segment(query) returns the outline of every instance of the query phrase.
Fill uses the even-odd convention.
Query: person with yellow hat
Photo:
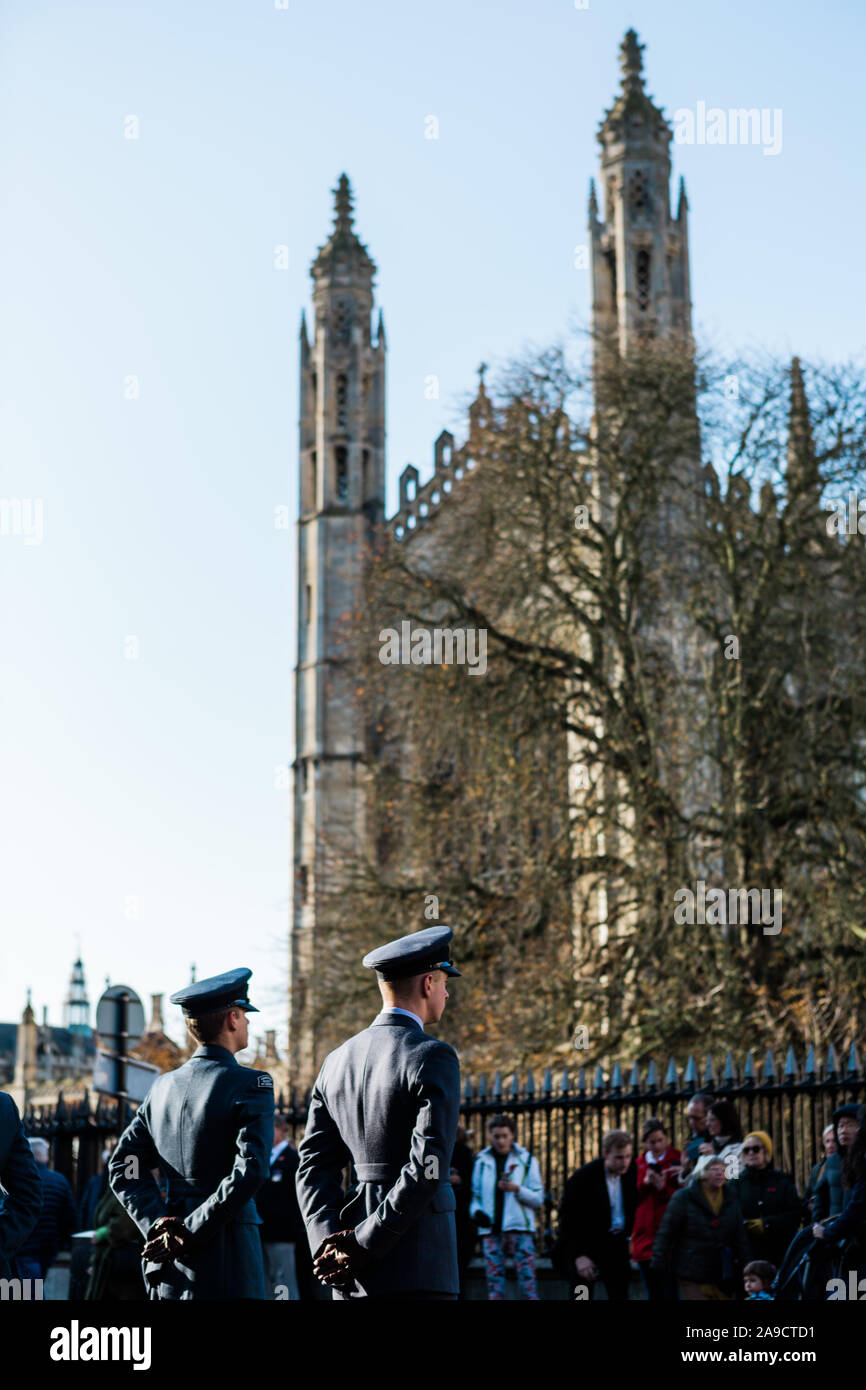
[[[744,1215],[747,1237],[752,1259],[764,1261],[778,1267],[802,1220],[803,1203],[791,1176],[772,1167],[773,1142],[767,1131],[753,1131],[745,1136],[740,1153],[742,1168],[740,1175],[733,1185]]]

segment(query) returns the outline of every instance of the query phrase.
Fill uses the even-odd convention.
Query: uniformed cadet
[[[274,1098],[272,1077],[240,1065],[234,1056],[248,1045],[247,1012],[258,1012],[246,997],[251,970],[239,969],[192,984],[171,996],[171,1002],[182,1006],[189,1031],[200,1045],[184,1065],[155,1079],[147,1096],[119,1141],[109,1163],[110,1185],[147,1240],[142,1253],[150,1298],[180,1300],[273,1298],[274,1290],[266,1292],[258,1215],[253,1197],[267,1176],[273,1129]],[[158,1168],[164,1196],[151,1171]]]
[[[26,1139],[16,1104],[8,1093],[0,1092],[0,1195],[5,1196],[5,1201],[0,1202],[0,1278],[7,1279],[15,1277],[15,1255],[36,1225],[42,1205],[42,1185],[38,1168],[31,1149]]]
[[[441,926],[418,931],[367,954],[362,963],[377,973],[384,1008],[368,1027],[327,1056],[313,1090],[297,1177],[298,1196],[318,1279],[332,1286],[335,1298],[351,1297],[437,1299],[456,1299],[459,1290],[453,1190],[450,1181],[450,1165],[457,1127],[460,1095],[458,1057],[451,1045],[425,1034],[425,1024],[439,1022],[448,998],[446,978],[460,974],[448,958],[452,929]],[[357,1177],[357,1192],[348,1202],[342,1186],[343,1169],[351,1162]]]

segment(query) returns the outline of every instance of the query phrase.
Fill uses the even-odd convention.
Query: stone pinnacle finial
[[[792,358],[790,374],[791,382],[789,416],[791,440],[801,449],[809,440],[811,426],[809,408],[800,358],[796,355]]]
[[[482,362],[477,370],[479,381],[479,395],[484,394],[485,390],[485,384],[484,380],[485,374],[488,369],[488,364]]]
[[[820,492],[820,475],[815,455],[809,406],[800,358],[796,356],[792,358],[787,459],[789,479],[794,490],[812,490]]]
[[[344,172],[339,178],[337,187],[333,190],[335,198],[335,216],[334,231],[339,232],[352,232],[353,219],[352,190],[347,176]]]
[[[620,64],[623,75],[623,86],[636,82],[643,87],[643,60],[642,56],[645,46],[639,42],[637,32],[631,28],[625,34],[620,50]]]

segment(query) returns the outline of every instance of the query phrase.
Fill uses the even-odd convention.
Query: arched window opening
[[[336,302],[334,309],[334,335],[337,343],[344,346],[350,344],[351,330],[351,302],[345,299],[341,299]]]
[[[337,377],[336,390],[336,428],[339,433],[346,433],[348,429],[348,378],[342,374]]]
[[[646,249],[641,249],[637,252],[636,275],[637,304],[641,311],[645,311],[649,305],[651,284],[650,273],[650,252]]]
[[[336,475],[336,493],[338,499],[345,500],[348,496],[348,462],[347,449],[343,446],[338,446],[335,451]]]
[[[646,210],[649,205],[649,195],[645,171],[638,169],[631,173],[629,184],[629,203],[633,211],[638,212]]]

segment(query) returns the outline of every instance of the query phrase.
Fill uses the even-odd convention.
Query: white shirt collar
[[[385,1006],[382,1011],[387,1012],[395,1013],[407,1016],[415,1021],[423,1031],[424,1025],[420,1017],[412,1011],[398,1006]]]

